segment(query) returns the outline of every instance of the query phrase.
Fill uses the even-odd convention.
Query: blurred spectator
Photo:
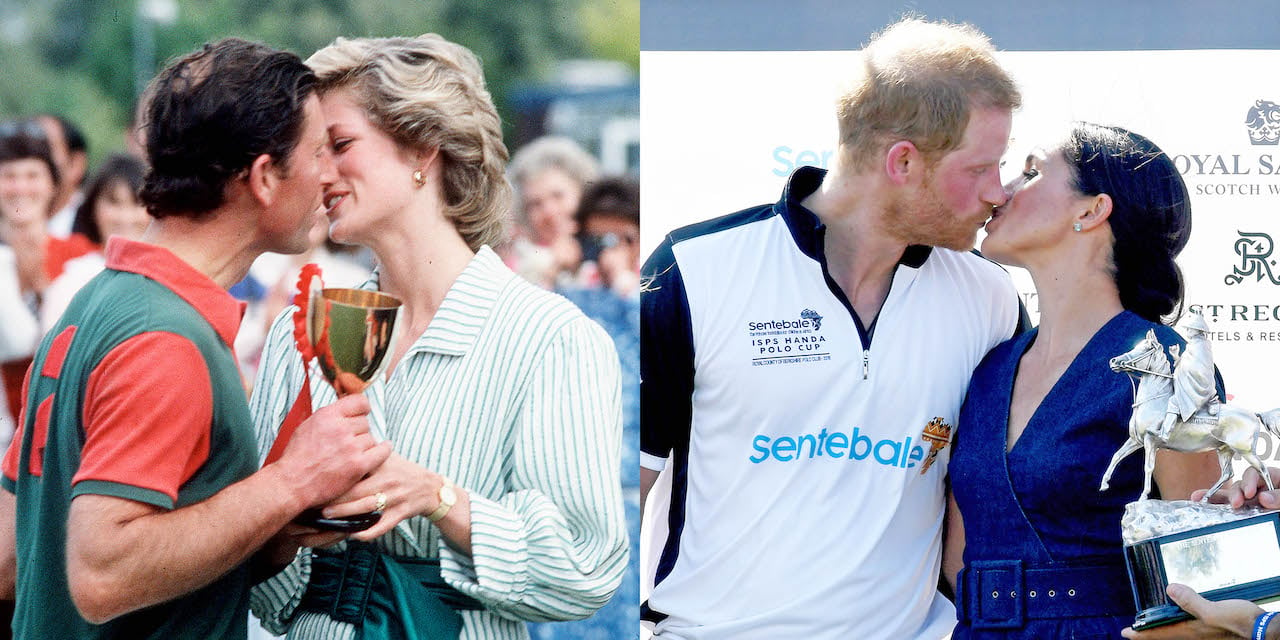
[[[48,222],[49,232],[56,237],[65,238],[70,234],[73,220],[83,198],[81,190],[88,168],[88,157],[86,140],[79,128],[64,117],[52,114],[43,114],[34,118],[43,130],[49,143],[54,163],[61,178],[52,206],[52,213]]]
[[[634,637],[638,629],[639,577],[638,567],[640,514],[639,495],[639,227],[639,187],[634,181],[623,178],[604,178],[589,186],[582,195],[576,218],[583,255],[583,271],[593,270],[598,275],[593,286],[573,286],[556,289],[589,316],[603,326],[612,338],[619,356],[622,374],[623,442],[621,475],[628,530],[632,532],[630,564],[619,589],[607,605],[590,618],[579,622],[529,624],[531,636],[534,640],[569,638],[584,640],[605,640]]]
[[[72,233],[84,236],[100,249],[109,237],[118,236],[133,240],[141,239],[151,219],[137,195],[142,185],[145,168],[141,161],[126,155],[112,155],[103,163],[89,183],[71,226]],[[101,251],[95,251],[66,262],[62,274],[52,281],[46,290],[40,310],[40,324],[42,333],[52,327],[80,288],[101,271],[106,264]]]
[[[581,259],[580,247],[574,238],[577,228],[574,218],[585,186],[595,178],[599,171],[597,161],[574,141],[561,137],[542,137],[521,148],[514,156],[508,167],[508,174],[517,192],[521,213],[515,236],[504,252],[508,264],[518,273],[535,284],[548,288],[571,283]]]
[[[38,320],[42,298],[50,282],[61,274],[67,261],[93,251],[94,244],[82,236],[74,235],[64,239],[49,235],[46,224],[52,209],[60,177],[43,130],[32,121],[11,121],[0,125],[0,239],[6,244],[0,256],[0,292],[9,292],[10,299],[0,300],[1,325],[5,326],[8,337],[0,372],[5,388],[7,414],[0,440],[6,442],[12,435],[13,420],[20,416],[22,383],[39,337]]]
[[[633,180],[622,178],[606,178],[589,186],[583,198],[575,219],[579,229],[578,240],[582,250],[582,263],[578,280],[579,284],[600,286],[623,298],[638,296],[640,263],[639,240],[639,187]]]

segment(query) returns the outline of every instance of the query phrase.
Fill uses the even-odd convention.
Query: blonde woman
[[[399,340],[392,346],[388,371],[368,388],[372,432],[393,442],[394,452],[384,465],[324,510],[332,518],[385,508],[378,524],[327,550],[303,547],[286,569],[256,588],[252,605],[268,629],[297,638],[527,638],[524,621],[585,618],[607,602],[619,584],[628,558],[618,474],[621,424],[618,358],[607,334],[567,302],[516,277],[489,247],[503,238],[511,197],[503,172],[508,155],[478,61],[468,49],[432,34],[414,38],[340,39],[311,56],[340,178],[324,195],[334,241],[370,247],[380,265],[365,286],[402,298]],[[252,403],[261,451],[268,450],[303,381],[301,361],[291,344],[290,308],[270,330]],[[314,369],[311,390],[316,408],[334,401],[333,391]],[[304,545],[332,544],[341,535],[309,532],[296,537]]]

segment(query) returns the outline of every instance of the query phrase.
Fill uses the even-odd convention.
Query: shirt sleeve
[[[100,253],[94,252],[69,261],[61,274],[54,279],[45,290],[39,312],[40,332],[47,332],[53,329],[77,293],[102,270],[105,263]]]
[[[693,342],[689,306],[683,280],[672,250],[671,242],[668,238],[652,255],[642,269],[641,312],[641,347],[640,396],[641,466],[653,470],[662,470],[672,450],[687,448],[691,426],[692,396],[694,383]]]
[[[85,438],[80,467],[72,481],[72,496],[86,494],[108,495],[138,501],[169,509],[175,508],[179,489],[208,459],[212,418],[212,385],[205,360],[195,345],[182,336],[166,332],[146,332],[133,337],[112,349],[89,375],[83,409]]]
[[[40,337],[38,320],[21,293],[17,278],[15,260],[12,250],[6,246],[0,246],[0,309],[3,309],[3,321],[0,321],[0,362],[6,362],[32,355]],[[20,416],[12,416],[16,422]]]
[[[23,436],[22,424],[24,416],[14,416],[15,426],[0,466],[3,472],[0,478],[0,484],[6,491],[16,494],[17,481]],[[24,379],[22,389],[22,397],[27,398],[30,382],[30,371]]]
[[[250,410],[257,437],[261,464],[272,447],[284,418],[301,388],[303,378],[302,361],[293,344],[292,313],[296,307],[289,306],[277,317],[268,333],[250,401]],[[250,593],[250,608],[267,630],[279,635],[286,633],[305,592],[310,576],[310,551],[302,548],[293,563],[274,576],[254,586]]]
[[[620,485],[621,409],[619,359],[606,333],[595,323],[580,317],[561,330],[543,351],[526,389],[517,419],[517,441],[512,448],[511,490],[494,501],[474,493],[470,494],[472,555],[468,557],[447,546],[441,536],[439,551],[444,579],[454,588],[482,602],[487,608],[504,617],[533,621],[583,619],[608,602],[620,583],[629,556]]]

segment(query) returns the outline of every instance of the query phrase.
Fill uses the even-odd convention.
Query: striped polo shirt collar
[[[795,170],[786,183],[781,199],[775,204],[775,210],[783,217],[797,246],[812,259],[824,262],[823,241],[826,227],[814,212],[801,204],[803,200],[813,194],[821,185],[827,174],[827,170],[809,166],[805,166]],[[899,261],[900,265],[916,269],[922,266],[931,253],[932,247],[920,245],[912,245],[907,247]]]
[[[237,300],[205,274],[185,262],[168,250],[158,246],[112,236],[108,241],[106,249],[106,268],[114,270],[139,274],[155,281],[169,289],[192,306],[215,330],[228,347],[233,345],[245,310],[245,303]]]

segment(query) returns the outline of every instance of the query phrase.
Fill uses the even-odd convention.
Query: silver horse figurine
[[[1227,403],[1219,404],[1216,424],[1194,420],[1176,423],[1166,439],[1160,438],[1157,431],[1165,417],[1173,387],[1171,369],[1163,347],[1152,329],[1134,349],[1110,360],[1111,370],[1139,376],[1132,413],[1129,425],[1129,438],[1114,455],[1101,483],[1100,490],[1107,490],[1109,480],[1119,462],[1140,448],[1145,450],[1145,469],[1144,488],[1140,499],[1145,501],[1149,497],[1157,447],[1183,452],[1217,451],[1221,468],[1221,477],[1200,501],[1205,501],[1233,476],[1232,462],[1235,457],[1240,457],[1261,474],[1269,489],[1274,489],[1268,472],[1253,450],[1260,431],[1264,426],[1272,435],[1280,437],[1280,408],[1258,414]]]

